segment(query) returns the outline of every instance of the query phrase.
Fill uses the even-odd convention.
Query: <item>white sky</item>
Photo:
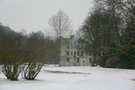
[[[10,27],[14,30],[16,31],[20,31],[22,29],[26,30],[26,32],[36,31],[41,30],[48,30],[49,26],[48,24],[49,18],[50,18],[58,12],[58,10],[62,10],[63,11],[69,16],[72,21],[73,29],[76,30],[78,29],[83,22],[88,13],[91,6],[92,6],[91,1],[93,0],[0,0],[0,22],[4,25],[6,25]]]

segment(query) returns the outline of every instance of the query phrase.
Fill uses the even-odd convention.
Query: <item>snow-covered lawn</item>
[[[135,90],[135,81],[131,80],[134,79],[135,79],[135,70],[117,69],[110,69],[98,67],[43,67],[36,80],[34,81],[30,81],[19,78],[19,81],[12,81],[6,80],[5,76],[1,73],[0,74],[0,90]]]

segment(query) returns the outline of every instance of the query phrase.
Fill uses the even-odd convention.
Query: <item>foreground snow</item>
[[[6,80],[6,79],[2,73],[0,73],[0,90],[135,90],[135,81],[131,80],[134,79],[135,79],[135,70],[116,69],[111,69],[96,67],[43,67],[40,73],[35,81],[29,81],[19,78],[19,81],[12,81]]]

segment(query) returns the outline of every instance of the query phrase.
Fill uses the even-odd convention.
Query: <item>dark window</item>
[[[89,58],[89,63],[91,63],[92,62],[92,58]]]
[[[79,56],[77,59],[77,63],[79,63]]]
[[[73,56],[73,52],[71,50],[71,56]]]
[[[74,52],[74,56],[76,56],[76,52]]]
[[[81,52],[81,56],[83,56],[83,52]]]
[[[67,62],[69,62],[69,56],[67,59]]]
[[[67,55],[69,56],[69,51],[67,51]]]
[[[77,53],[78,57],[79,55],[79,50]]]

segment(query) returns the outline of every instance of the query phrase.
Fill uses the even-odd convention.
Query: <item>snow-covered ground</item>
[[[6,80],[5,76],[1,73],[0,74],[0,90],[135,90],[135,81],[131,80],[134,79],[135,79],[135,70],[117,69],[112,69],[97,67],[43,67],[36,80],[34,81],[30,81],[19,78],[19,81],[14,81]]]

